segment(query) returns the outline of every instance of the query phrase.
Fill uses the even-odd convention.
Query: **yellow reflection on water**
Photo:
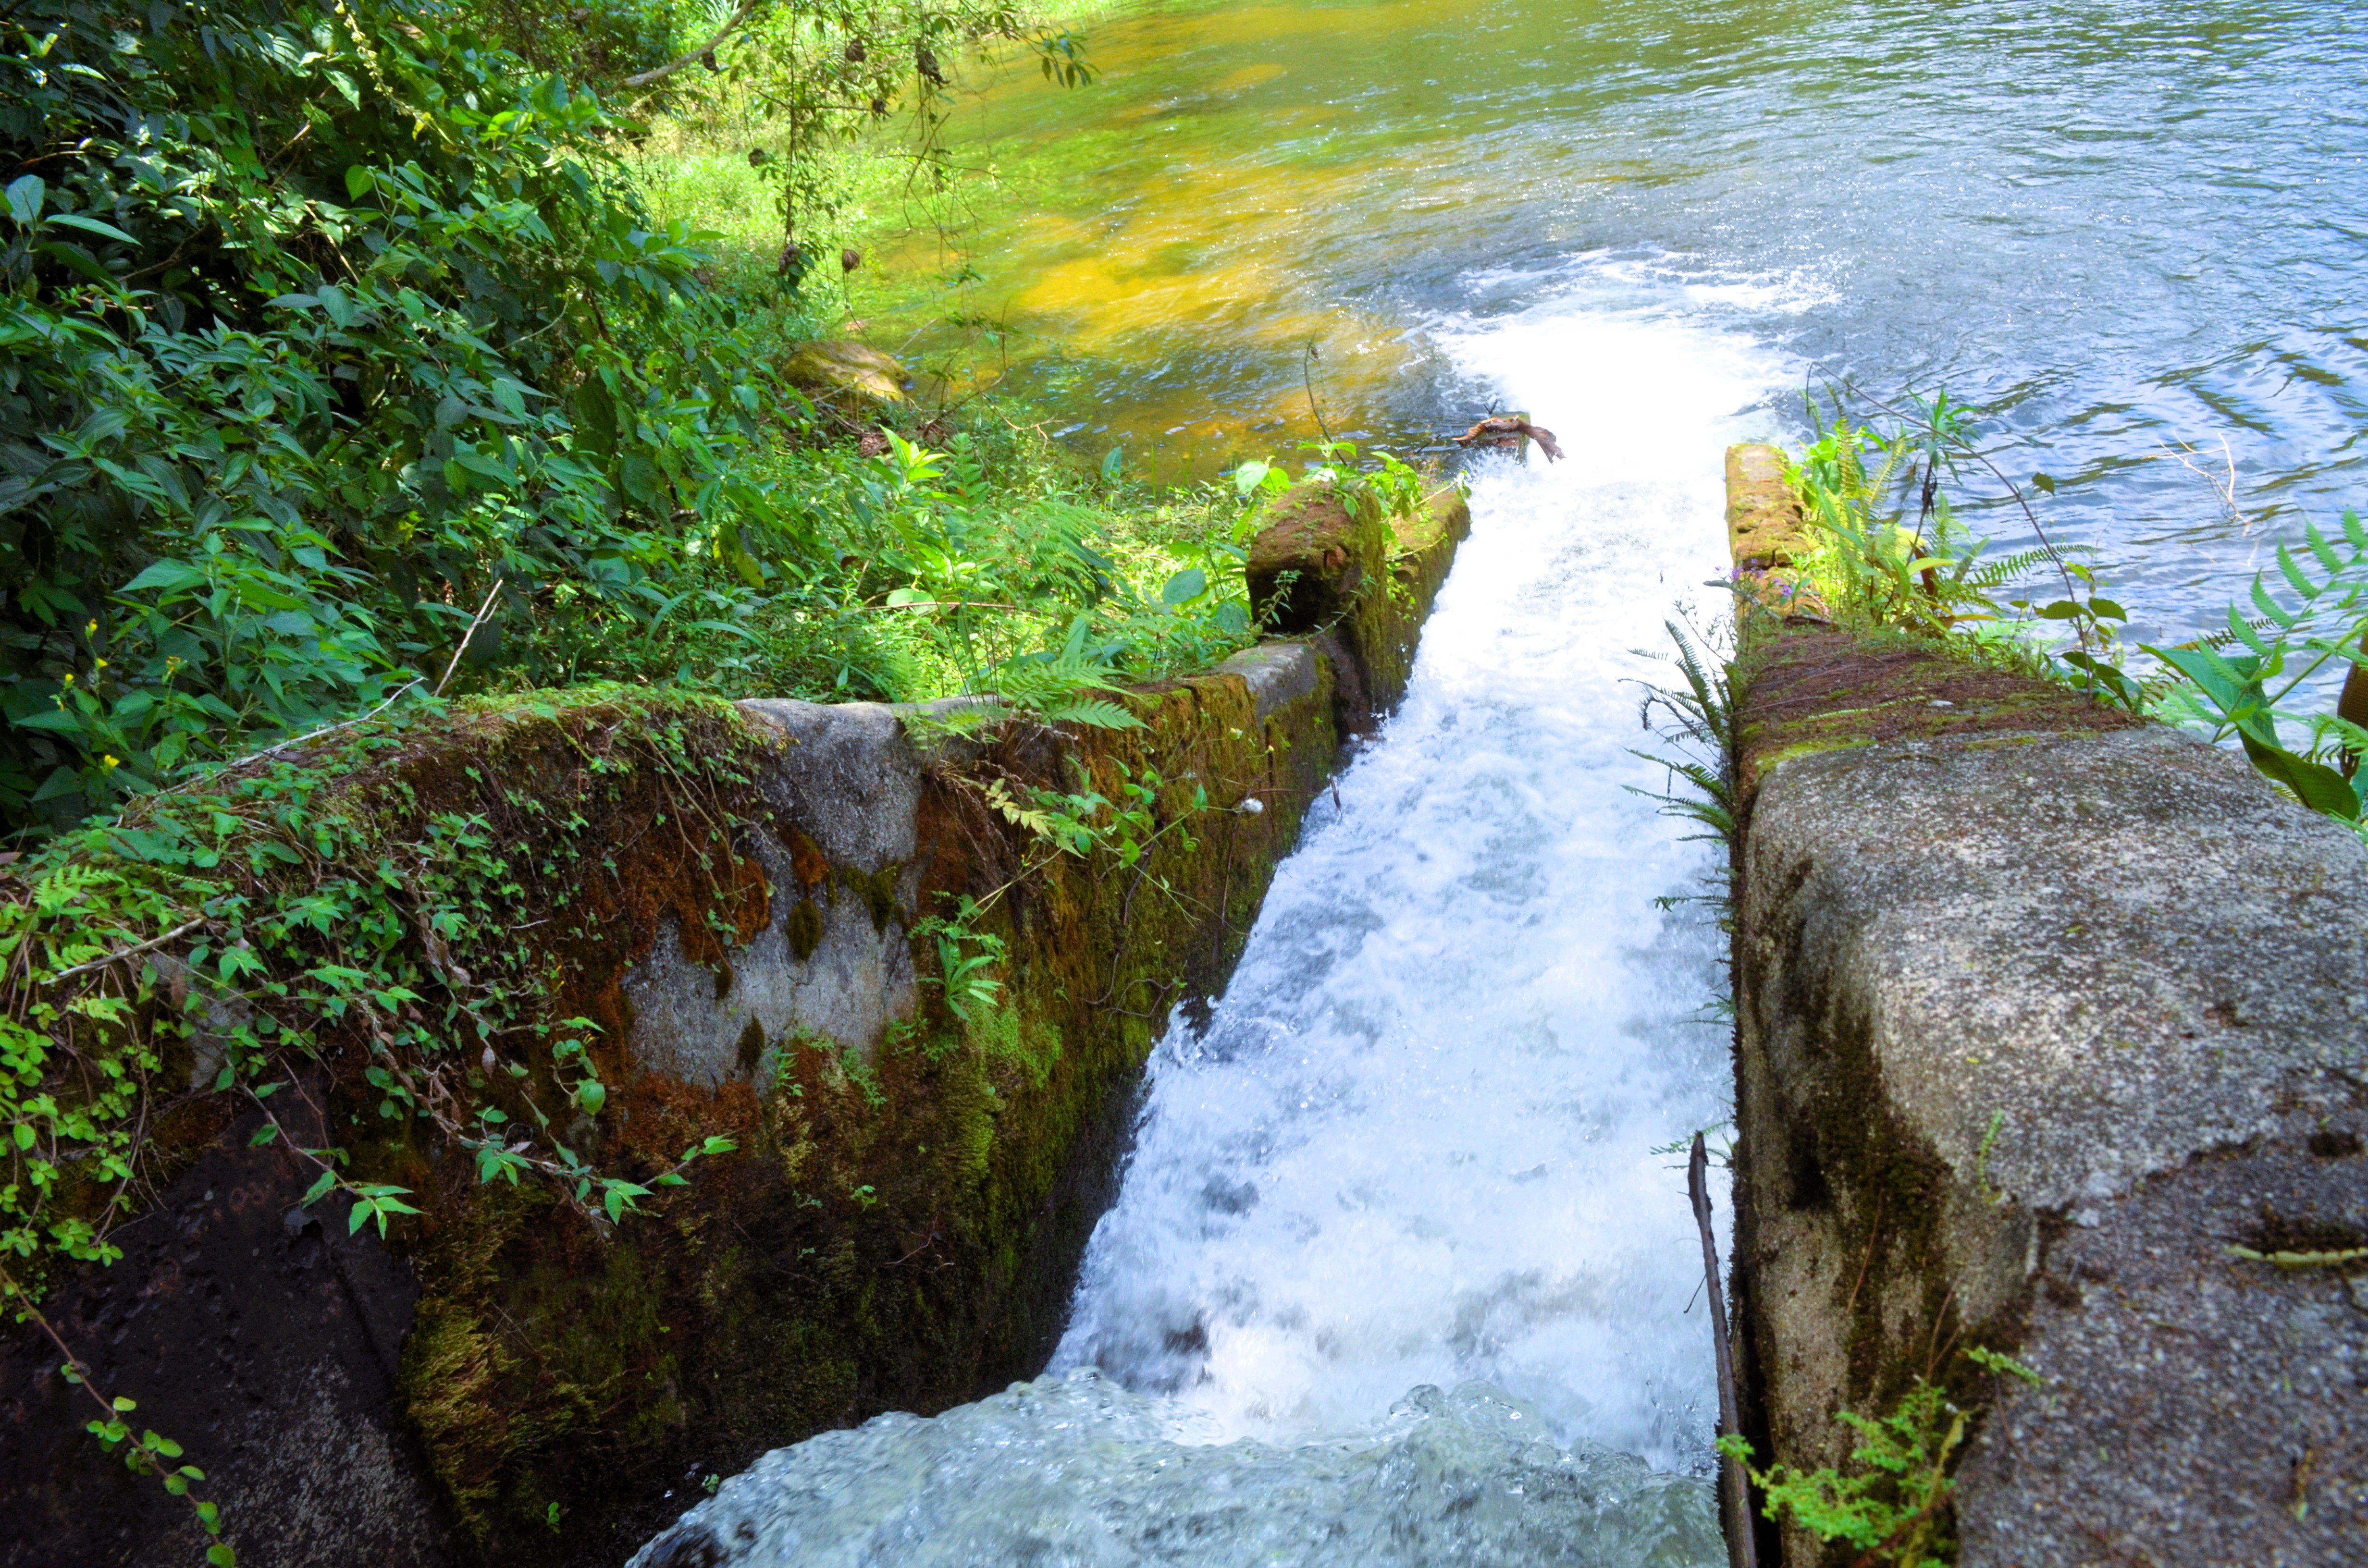
[[[1471,195],[1471,175],[1437,156],[1437,127],[1414,124],[1350,157],[1337,153],[1335,135],[1372,136],[1376,125],[1354,101],[1360,85],[1322,69],[1339,39],[1439,27],[1480,6],[1410,3],[1356,7],[1262,6],[1118,18],[1088,28],[1089,55],[1104,76],[1093,89],[1056,93],[1022,73],[988,91],[951,124],[957,161],[995,174],[967,194],[968,221],[874,242],[891,297],[871,313],[875,341],[907,344],[961,393],[1004,380],[1085,437],[1202,472],[1247,450],[1271,450],[1316,431],[1308,386],[1335,431],[1368,428],[1390,389],[1422,356],[1399,322],[1336,297],[1330,265],[1312,258],[1379,203],[1447,210]],[[949,246],[983,276],[948,303]],[[951,307],[972,320],[964,329],[942,324]]]

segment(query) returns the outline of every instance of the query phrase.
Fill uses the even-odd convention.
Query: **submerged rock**
[[[905,369],[894,356],[867,345],[848,340],[829,340],[803,344],[780,365],[783,380],[819,397],[854,396],[889,403],[904,401]]]
[[[636,1554],[628,1568],[929,1568],[1017,1563],[1059,1568],[1189,1564],[1193,1568],[1543,1568],[1553,1563],[1607,1568],[1711,1568],[1726,1561],[1708,1482],[1654,1471],[1641,1460],[1591,1445],[1557,1450],[1536,1411],[1484,1384],[1413,1390],[1372,1433],[1283,1449],[1247,1439],[1216,1446],[1180,1441],[1172,1410],[1087,1369],[1037,1381],[931,1419],[894,1414],[768,1453]]]

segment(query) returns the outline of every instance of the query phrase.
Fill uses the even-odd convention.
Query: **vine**
[[[118,1261],[114,1233],[176,1173],[153,1130],[189,1101],[228,1100],[257,1120],[251,1145],[283,1144],[318,1171],[303,1204],[345,1194],[350,1232],[417,1214],[411,1188],[377,1176],[392,1153],[449,1150],[470,1160],[479,1183],[540,1181],[602,1235],[734,1143],[712,1135],[653,1171],[606,1168],[595,1153],[608,1092],[601,1027],[567,1005],[567,955],[582,949],[619,952],[632,936],[595,893],[618,882],[619,825],[633,818],[716,906],[734,907],[748,883],[732,825],[764,814],[742,765],[751,745],[715,702],[633,699],[613,689],[460,721],[451,738],[423,748],[407,721],[361,728],[301,766],[276,760],[200,790],[151,798],[114,824],[94,825],[0,864],[0,1114],[9,1165],[0,1185],[0,1298],[64,1356],[61,1374],[107,1408],[86,1429],[176,1496],[206,1478],[171,1438],[130,1426],[132,1398],[99,1394],[90,1369],[40,1309],[62,1268]],[[504,746],[573,759],[573,776],[524,790],[498,784]],[[361,1104],[360,1132],[341,1145],[308,1080]],[[194,1501],[215,1564],[234,1562],[216,1503]],[[283,1095],[303,1100],[321,1139],[304,1139],[280,1111]]]

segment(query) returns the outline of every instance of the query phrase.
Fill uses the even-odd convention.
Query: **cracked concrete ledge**
[[[2226,1250],[2326,1252],[2368,1242],[2368,856],[2351,831],[2283,798],[2237,756],[2162,726],[2099,727],[1985,671],[1977,696],[1936,700],[1954,733],[1882,722],[1854,743],[1840,710],[1879,711],[1861,685],[1823,677],[1807,701],[1797,671],[1842,667],[1832,646],[1807,659],[1782,644],[1834,631],[1763,631],[1741,664],[1748,790],[1736,887],[1738,1147],[1735,1288],[1746,1429],[1760,1452],[1803,1469],[1848,1464],[1858,1437],[1835,1413],[1884,1414],[1922,1376],[1984,1410],[1957,1476],[1958,1562],[1986,1566],[2327,1564],[2368,1562],[2368,1264],[2283,1270]],[[1763,1557],[1786,1564],[1848,1563],[1859,1555],[1789,1528],[1763,1534]],[[2012,1352],[2046,1380],[2038,1387],[1981,1372],[1956,1352],[1973,1344]],[[1921,692],[1934,669],[1876,649],[1860,676]]]

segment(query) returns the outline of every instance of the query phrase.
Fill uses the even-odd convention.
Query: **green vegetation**
[[[0,1298],[58,1344],[70,1382],[88,1375],[38,1308],[58,1265],[120,1257],[110,1233],[191,1155],[190,1097],[172,1092],[176,1077],[255,1120],[254,1143],[284,1143],[318,1172],[305,1202],[343,1192],[351,1229],[416,1212],[412,1187],[378,1178],[428,1137],[469,1155],[481,1183],[534,1178],[586,1220],[613,1224],[733,1142],[709,1136],[674,1156],[604,1169],[580,1151],[602,1142],[604,1030],[569,989],[560,960],[571,948],[622,941],[628,913],[580,861],[640,816],[688,811],[700,834],[682,870],[724,908],[746,903],[747,870],[727,825],[762,812],[746,792],[750,745],[713,699],[650,699],[616,688],[577,695],[570,709],[529,699],[521,711],[460,710],[458,725],[538,723],[590,766],[578,789],[502,790],[500,818],[466,801],[487,790],[484,769],[461,765],[461,779],[416,775],[400,721],[357,732],[307,766],[243,771],[217,786],[147,797],[115,824],[75,830],[0,880],[0,1121],[11,1129],[9,1179],[0,1189]],[[324,1068],[355,1061],[376,1102],[376,1124],[336,1130]],[[124,1454],[177,1494],[203,1474],[161,1463],[179,1450],[151,1431]],[[127,1441],[112,1414],[89,1426],[111,1449]],[[555,929],[525,945],[513,933],[527,923]]]
[[[1143,484],[1120,452],[1080,463],[1008,405],[861,394],[798,373],[802,347],[845,329],[847,265],[819,265],[892,191],[943,199],[954,178],[934,137],[958,53],[1021,42],[1059,85],[1085,79],[1076,42],[995,3],[694,10],[614,2],[571,13],[402,0],[131,6],[113,0],[34,0],[9,18],[0,119],[13,170],[0,201],[0,1295],[87,1389],[89,1369],[41,1310],[60,1278],[122,1256],[113,1234],[231,1126],[292,1152],[347,1221],[411,1243],[427,1285],[402,1396],[472,1529],[564,1528],[562,1471],[518,1407],[582,1399],[570,1376],[522,1393],[495,1384],[506,1354],[484,1334],[483,1256],[536,1212],[604,1239],[620,1278],[681,1238],[655,1209],[702,1163],[732,1155],[744,1124],[644,1103],[624,1115],[622,970],[667,912],[695,960],[726,968],[770,896],[738,835],[771,812],[751,787],[759,740],[721,699],[994,697],[939,722],[1017,717],[985,749],[1064,722],[1102,744],[1058,781],[1014,762],[971,783],[979,817],[1028,846],[916,934],[948,1017],[871,1063],[779,1040],[780,1101],[746,1124],[753,1149],[805,1159],[803,1085],[975,1155],[974,1184],[1014,1095],[1044,1091],[1048,1131],[975,1197],[1004,1286],[1076,1119],[1053,1075],[1070,1012],[1107,1011],[1131,1048],[1182,969],[1162,935],[1211,909],[1243,924],[1259,878],[1191,858],[1217,778],[1242,791],[1286,749],[1227,694],[1121,695],[1121,687],[1201,669],[1255,639],[1243,568],[1258,512],[1287,483],[1273,464],[1185,491]],[[217,1563],[233,1560],[202,1470],[93,1389],[97,1440],[195,1510]],[[1322,444],[1307,473],[1384,532],[1417,522],[1427,483],[1395,458]],[[1019,974],[1010,888],[1114,928],[1111,960]],[[882,1147],[832,1190],[862,1210],[937,1201]],[[885,921],[894,874],[828,869]],[[806,1328],[854,1343],[882,1334],[868,1304]],[[577,1372],[614,1382],[628,1350],[587,1340]],[[800,1419],[842,1406],[819,1369]],[[820,935],[810,899],[787,922],[792,944]]]
[[[1805,1472],[1781,1463],[1748,1471],[1763,1496],[1762,1513],[1770,1519],[1789,1518],[1822,1541],[1845,1543],[1861,1550],[1860,1564],[1892,1563],[1898,1568],[1944,1568],[1955,1556],[1947,1506],[1955,1485],[1949,1472],[1965,1437],[1972,1414],[1935,1383],[1920,1379],[1890,1414],[1877,1419],[1845,1411],[1839,1415],[1866,1440],[1850,1457],[1863,1468],[1846,1477],[1831,1467]],[[1976,1346],[1964,1352],[1964,1358],[1985,1373],[2011,1375],[2038,1385],[2039,1374],[2007,1356]],[[1722,1454],[1748,1465],[1755,1452],[1748,1439],[1729,1434],[1718,1445]]]
[[[916,698],[994,687],[1022,655],[1076,645],[1076,662],[1138,674],[1193,662],[1247,627],[1225,560],[1242,508],[1219,494],[1167,503],[1110,471],[1081,472],[1017,418],[976,407],[962,421],[891,413],[940,453],[836,445],[860,424],[786,383],[780,368],[833,302],[787,255],[765,268],[722,266],[706,232],[655,213],[632,176],[650,99],[710,74],[631,74],[588,85],[560,72],[645,66],[708,17],[601,8],[559,55],[529,10],[390,4],[133,7],[93,0],[42,0],[10,19],[1,124],[14,169],[0,225],[0,809],[10,835],[36,838],[272,743],[441,690],[518,690],[611,678],[718,691]],[[732,14],[722,76],[772,131],[778,222],[825,210],[848,136],[906,105],[926,134],[948,80],[932,51],[1025,31],[1017,12],[960,4],[839,13],[743,6]],[[1046,58],[1075,62],[1076,40],[1053,37]],[[814,107],[852,91],[860,111]]]
[[[1077,42],[999,3],[692,9],[616,2],[570,13],[401,0],[130,6],[112,0],[33,0],[7,20],[0,123],[11,170],[0,200],[0,1121],[10,1140],[0,1203],[0,1298],[55,1344],[70,1383],[90,1376],[40,1305],[64,1269],[119,1258],[112,1234],[232,1120],[317,1170],[307,1203],[341,1194],[351,1230],[419,1213],[436,1152],[461,1152],[484,1191],[522,1189],[606,1235],[734,1142],[712,1132],[659,1149],[623,1135],[615,1099],[622,1016],[586,979],[619,967],[647,896],[708,910],[717,962],[744,937],[763,889],[734,835],[768,812],[749,791],[752,739],[716,699],[752,694],[906,700],[987,693],[1042,722],[1141,730],[1120,684],[1201,668],[1254,639],[1242,567],[1263,480],[1167,493],[1060,451],[1015,408],[861,397],[792,378],[799,347],[841,328],[844,268],[816,260],[886,181],[943,192],[951,177],[934,136],[958,54],[1021,39],[1058,85],[1086,79]],[[1190,833],[1157,771],[1121,764],[1065,792],[1014,782],[996,808],[1056,857],[1106,856],[1133,881]],[[1007,1004],[991,894],[933,926],[949,1010],[1020,1054],[1055,1055]],[[195,1510],[216,1563],[233,1561],[201,1469],[95,1389],[94,1437]],[[659,828],[684,846],[673,893],[618,885],[609,847]],[[1342,493],[1406,506],[1403,464],[1370,481],[1326,450]],[[468,1334],[449,1324],[420,1344],[452,1350],[454,1420],[467,1424]],[[470,751],[479,741],[541,759],[532,792]],[[458,753],[460,778],[421,771],[424,757]]]
[[[2095,572],[2051,540],[2027,497],[1974,443],[1967,410],[1941,394],[1930,401],[1910,397],[1906,411],[1873,404],[1891,423],[1824,422],[1814,398],[1808,405],[1816,437],[1787,472],[1815,543],[1796,566],[1807,585],[1797,604],[1855,631],[1918,637],[2018,671],[2055,679],[2129,712],[2193,728],[2219,743],[2236,739],[2260,773],[2311,808],[2361,827],[2362,800],[2352,780],[2368,748],[2368,524],[2346,511],[2335,538],[2306,523],[2302,551],[2280,544],[2277,573],[2257,574],[2246,605],[2227,607],[2225,630],[2174,646],[2124,645],[2125,608],[2102,592]],[[1986,561],[1987,542],[1966,542],[1941,486],[1975,468],[1987,473],[2022,511],[2040,544],[2013,555]],[[2352,674],[2335,711],[2298,709],[2347,665]],[[2000,600],[1999,595],[2033,577],[2059,582],[2060,595]],[[2146,654],[2155,668],[2133,674],[2132,653]],[[2054,481],[2035,473],[2032,489],[2051,493]],[[2279,725],[2305,737],[2290,747]]]

